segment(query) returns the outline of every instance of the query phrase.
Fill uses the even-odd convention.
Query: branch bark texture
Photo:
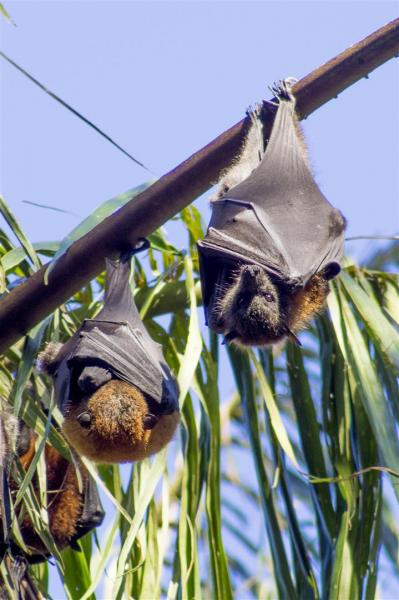
[[[57,263],[50,275],[48,286],[44,282],[44,267],[0,299],[0,352],[4,352],[7,348],[68,299],[104,268],[104,257],[118,254],[136,242],[138,238],[147,236],[204,192],[217,180],[221,171],[226,168],[239,151],[248,122],[244,118],[167,174],[72,245],[66,254]],[[345,89],[391,58],[399,54],[399,19],[396,19],[346,50],[299,81],[293,88],[297,101],[297,110],[300,118],[305,118],[318,108],[336,96]],[[270,112],[268,119],[271,130],[274,114]]]

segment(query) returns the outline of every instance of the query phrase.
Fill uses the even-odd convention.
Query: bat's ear
[[[341,269],[339,263],[335,262],[331,262],[326,265],[322,272],[323,277],[327,280],[330,280],[334,278],[340,273]]]

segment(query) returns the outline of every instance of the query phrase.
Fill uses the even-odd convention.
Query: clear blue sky
[[[18,26],[1,22],[1,49],[64,100],[84,114],[158,175],[165,173],[244,116],[247,106],[270,96],[267,86],[286,76],[301,77],[397,16],[397,2],[323,2],[248,2],[167,2],[91,1],[11,2],[3,1]],[[1,59],[1,191],[32,241],[61,239],[101,202],[150,178],[146,172],[128,159]],[[399,99],[398,60],[391,60],[309,117],[304,126],[316,179],[329,200],[344,212],[349,222],[348,235],[390,234],[398,231]],[[23,204],[24,200],[66,209],[78,215],[67,215]],[[348,250],[363,258],[375,242],[349,244]],[[198,203],[208,220],[207,202],[203,199]]]

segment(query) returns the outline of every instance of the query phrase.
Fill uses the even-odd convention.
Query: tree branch
[[[81,288],[104,268],[104,257],[115,255],[134,244],[138,238],[147,236],[205,191],[217,180],[220,172],[227,167],[238,152],[248,123],[245,118],[159,180],[72,245],[66,254],[60,258],[50,275],[48,286],[44,282],[44,267],[0,299],[0,352],[2,352]],[[293,88],[297,101],[297,108],[300,118],[304,118],[348,87],[391,58],[399,54],[399,19],[396,19],[340,54],[299,81]],[[274,116],[270,112],[268,120],[271,129]]]

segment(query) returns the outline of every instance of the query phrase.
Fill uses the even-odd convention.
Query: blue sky
[[[96,124],[158,175],[164,174],[244,116],[247,106],[271,95],[266,87],[276,80],[290,76],[301,77],[397,16],[397,2],[310,2],[226,1],[202,2],[60,1],[3,2],[17,26],[1,22],[1,49],[54,92]],[[148,173],[127,158],[5,62],[1,60],[1,134],[0,189],[32,241],[61,239],[100,203],[149,179]],[[399,97],[398,60],[391,60],[310,116],[304,124],[312,164],[318,183],[326,196],[349,220],[348,235],[391,234],[398,231]],[[361,259],[377,246],[377,242],[352,242],[346,250]],[[64,214],[24,204],[24,200],[69,210],[75,215]],[[206,197],[197,201],[206,222],[210,216]],[[165,226],[174,235],[174,228]]]

